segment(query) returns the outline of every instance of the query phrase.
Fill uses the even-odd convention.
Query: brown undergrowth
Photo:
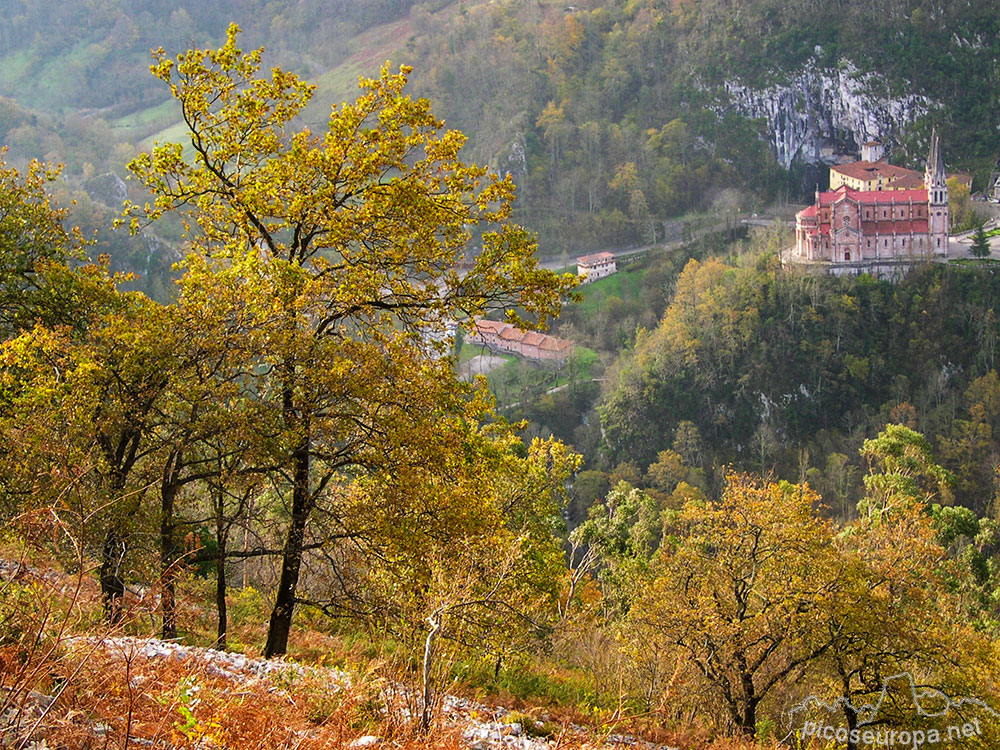
[[[152,639],[150,613],[142,597],[133,597],[122,622],[112,628],[103,622],[100,597],[91,571],[81,567],[76,576],[67,576],[30,557],[4,549],[0,568],[0,747],[28,750],[47,748],[236,748],[243,750],[290,748],[305,750],[342,747],[361,736],[374,735],[397,748],[460,748],[462,725],[441,723],[429,734],[419,733],[410,717],[415,715],[410,695],[384,676],[376,663],[367,674],[351,679],[333,670],[236,657],[236,669],[227,655],[205,649],[169,648]]]
[[[154,747],[184,749],[231,748],[241,750],[342,748],[366,734],[379,737],[381,748],[461,748],[471,744],[463,736],[473,719],[490,721],[477,710],[442,710],[440,701],[433,729],[426,735],[416,729],[416,692],[402,688],[391,658],[352,659],[351,675],[323,666],[326,654],[338,663],[346,644],[314,631],[297,646],[309,667],[291,662],[273,662],[155,641],[155,592],[132,593],[121,624],[107,626],[93,572],[81,563],[74,574],[58,572],[62,564],[7,547],[0,549],[0,747],[22,750]],[[657,716],[597,716],[563,704],[536,705],[510,696],[499,700],[483,695],[471,685],[453,686],[470,698],[515,709],[531,737],[548,739],[551,748],[659,746],[711,750],[759,750],[771,744],[712,739],[696,727],[681,732],[664,730]],[[642,737],[650,744],[628,745],[615,742],[622,734]]]

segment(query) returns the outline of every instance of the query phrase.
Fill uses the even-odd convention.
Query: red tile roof
[[[577,258],[577,265],[581,265],[588,266],[596,264],[605,263],[614,260],[615,256],[612,252],[602,252],[581,256]]]
[[[509,325],[500,331],[500,338],[504,339],[504,340],[517,342],[522,340],[525,334],[522,330],[511,325]]]
[[[803,210],[798,212],[797,216],[801,218],[807,218],[814,217],[818,215],[818,207],[815,205],[810,205]]]
[[[911,174],[909,175],[904,175],[892,181],[886,186],[894,190],[911,189],[918,190],[924,188],[924,184],[923,177],[917,174]]]
[[[487,319],[476,319],[476,328],[480,334],[490,333],[497,334],[503,327],[509,324],[499,321],[495,321]]]
[[[884,160],[873,162],[862,160],[834,166],[830,169],[850,178],[867,181],[881,177],[887,180],[897,179],[906,176],[914,175],[920,179],[920,173],[906,168],[890,164]]]
[[[539,349],[550,351],[561,351],[571,346],[573,343],[567,340],[552,336],[546,336],[544,341],[539,345]]]
[[[537,332],[530,331],[525,333],[523,338],[521,341],[522,345],[527,346],[537,346],[543,342],[546,337],[545,335]]]
[[[915,190],[897,190],[863,191],[851,189],[844,185],[834,191],[828,191],[820,193],[820,205],[830,205],[846,197],[860,203],[868,204],[873,203],[906,203],[913,202],[926,204],[928,199],[927,191],[923,189]]]

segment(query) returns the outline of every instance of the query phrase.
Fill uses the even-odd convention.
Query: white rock
[[[884,94],[884,84],[876,73],[863,73],[849,60],[841,60],[837,68],[819,68],[813,59],[798,72],[790,75],[786,82],[756,89],[736,80],[724,82],[727,101],[714,108],[718,111],[733,110],[748,117],[766,119],[770,132],[770,146],[778,161],[787,168],[795,160],[819,165],[824,147],[852,140],[858,145],[871,140],[882,140],[895,136],[915,119],[930,111],[934,104],[929,98],[915,94],[893,97]]]
[[[382,741],[380,737],[372,735],[367,735],[357,738],[348,744],[348,748],[365,748],[374,746],[378,744]]]

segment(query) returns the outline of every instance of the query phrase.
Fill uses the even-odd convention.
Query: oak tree
[[[754,737],[761,703],[784,686],[801,677],[830,644],[830,637],[816,637],[817,619],[827,601],[843,586],[831,544],[834,535],[832,525],[814,515],[811,507],[819,498],[807,488],[786,483],[764,483],[746,476],[730,475],[719,502],[690,501],[679,512],[667,513],[662,546],[652,564],[650,581],[628,614],[635,630],[683,654],[720,702],[733,726],[746,736]]]
[[[310,520],[325,497],[346,482],[376,467],[404,460],[405,447],[430,429],[429,417],[458,411],[466,388],[456,382],[447,361],[431,356],[451,320],[479,315],[492,308],[507,308],[509,319],[525,322],[511,311],[517,308],[543,325],[575,282],[539,269],[529,233],[508,222],[514,191],[511,181],[462,162],[458,154],[466,139],[432,115],[428,102],[404,94],[408,68],[361,82],[362,92],[356,102],[333,107],[324,133],[296,128],[295,120],[314,90],[293,74],[273,68],[270,77],[260,77],[262,50],[244,51],[237,46],[238,27],[233,25],[221,49],[189,51],[172,60],[159,50],[151,72],[168,85],[180,104],[190,143],[160,145],[130,163],[131,172],[156,195],[150,204],[127,206],[133,229],[174,209],[184,212],[192,252],[224,258],[249,251],[260,254],[267,267],[267,295],[273,314],[256,372],[263,374],[259,393],[280,412],[283,431],[272,477],[288,490],[289,507],[280,578],[265,651],[268,656],[285,652]],[[481,246],[472,269],[463,275],[456,264],[471,240]]]

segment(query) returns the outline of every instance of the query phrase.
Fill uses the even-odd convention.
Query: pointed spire
[[[940,140],[935,127],[933,132],[935,160],[934,165],[935,174],[943,177],[945,173],[943,164],[943,160],[940,147]]]
[[[944,185],[946,179],[940,147],[940,140],[935,126],[932,130],[931,143],[929,155],[926,163],[925,170],[928,186],[935,185]]]

